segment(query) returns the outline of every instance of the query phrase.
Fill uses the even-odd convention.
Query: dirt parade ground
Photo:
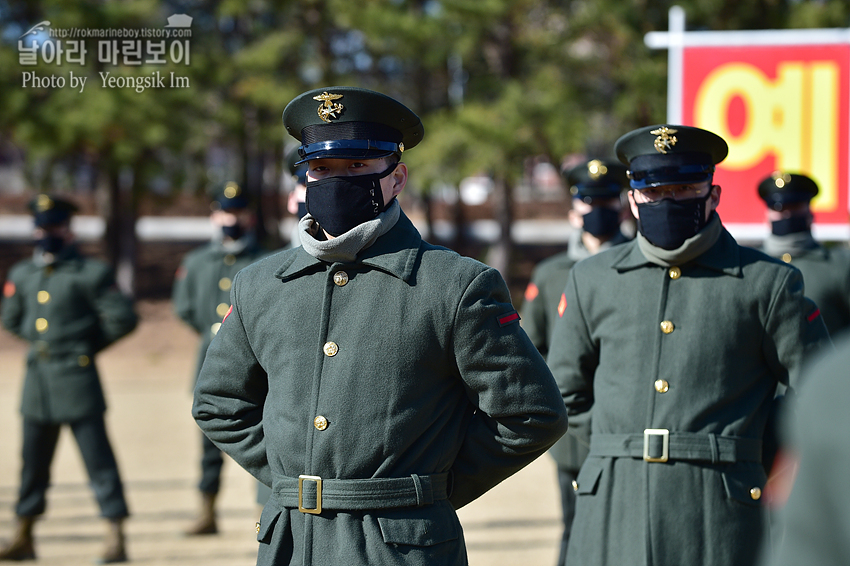
[[[191,416],[191,384],[197,341],[193,333],[172,315],[169,301],[142,302],[137,306],[143,321],[134,333],[100,355],[98,361],[108,402],[107,427],[121,470],[132,515],[127,524],[129,561],[152,566],[248,566],[256,563],[256,524],[260,511],[255,501],[255,480],[231,461],[226,461],[219,510],[220,535],[188,538],[180,534],[192,521],[200,503],[195,486],[199,477],[200,433]],[[472,566],[535,565],[555,565],[561,526],[559,498],[553,460],[546,455],[459,512]],[[48,510],[35,527],[37,564],[56,566],[90,565],[102,551],[105,528],[89,488],[82,461],[69,429],[63,431],[52,470],[52,487],[48,495]],[[14,524],[14,507],[20,474],[20,416],[18,410],[26,344],[2,330],[0,334],[0,542],[8,541]]]

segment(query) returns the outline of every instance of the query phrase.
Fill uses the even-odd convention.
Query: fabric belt
[[[275,477],[273,485],[273,495],[280,505],[289,508],[297,508],[302,512],[316,514],[324,509],[333,510],[367,510],[425,506],[448,498],[448,472],[421,476],[415,474],[402,478],[336,479],[324,479],[320,477],[303,475],[298,478],[281,476]]]
[[[671,432],[665,429],[648,429],[642,434],[591,434],[590,456],[642,458],[649,462],[664,462],[669,460],[688,461],[698,461],[714,463],[734,463],[740,461],[761,462],[762,454],[762,439],[681,432]]]

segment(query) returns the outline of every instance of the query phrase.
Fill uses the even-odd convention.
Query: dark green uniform
[[[24,419],[24,464],[20,497],[16,510],[19,516],[28,517],[43,514],[50,475],[49,471],[61,424],[69,424],[75,433],[103,515],[112,519],[127,516],[127,509],[115,460],[103,426],[103,415],[106,405],[95,362],[95,354],[134,329],[137,319],[131,301],[119,292],[115,284],[112,270],[102,262],[81,256],[74,247],[67,247],[57,254],[54,263],[46,264],[37,257],[20,262],[11,269],[5,286],[2,307],[2,323],[9,331],[30,342],[21,408]]]
[[[284,125],[302,144],[298,151],[310,167],[306,199],[308,213],[301,221],[301,245],[261,260],[238,273],[231,294],[232,309],[209,348],[195,391],[194,417],[207,436],[257,478],[274,489],[258,525],[258,565],[463,565],[468,562],[461,527],[455,512],[540,455],[566,431],[566,410],[547,366],[522,329],[506,285],[496,270],[446,249],[426,244],[394,198],[405,186],[408,168],[396,160],[421,139],[424,130],[418,117],[402,104],[380,93],[349,87],[328,87],[299,95],[284,111]]]
[[[714,165],[726,156],[726,142],[708,131],[682,126],[654,126],[629,133],[617,142],[618,155],[630,166],[633,189],[658,191],[648,205],[644,195],[631,195],[640,214],[638,239],[581,261],[570,272],[563,313],[554,330],[548,360],[571,416],[593,410],[590,453],[577,478],[577,509],[566,564],[589,566],[609,564],[647,565],[686,564],[690,565],[753,564],[766,527],[760,499],[767,478],[762,462],[762,440],[778,383],[797,385],[807,350],[830,339],[814,305],[804,297],[801,272],[756,250],[739,246],[707,205]],[[670,191],[691,192],[689,197],[657,196]],[[652,217],[660,209],[664,220]]]
[[[791,264],[802,272],[805,284],[805,292],[819,307],[827,328],[832,336],[837,336],[850,328],[850,251],[839,247],[825,248],[813,239],[809,231],[790,238],[786,236],[779,237],[770,235],[765,242],[763,250],[771,255]]]
[[[200,371],[207,349],[230,306],[230,289],[236,273],[269,253],[256,243],[254,237],[249,235],[241,242],[234,242],[229,247],[217,241],[205,245],[187,254],[177,272],[172,293],[173,308],[178,317],[192,327],[200,336],[196,377]],[[218,493],[223,460],[220,451],[203,436],[202,472],[199,490],[204,493],[213,494]]]
[[[327,263],[297,248],[268,257],[239,273],[232,292],[233,308],[210,347],[199,381],[193,414],[206,434],[257,478],[273,487],[274,495],[265,508],[259,527],[260,564],[466,564],[462,531],[454,510],[473,500],[544,452],[566,430],[564,407],[548,369],[520,327],[507,288],[495,270],[424,242],[404,215],[393,228],[351,263]],[[298,512],[296,479],[303,474],[324,478],[324,511],[318,515]],[[369,480],[378,484],[356,486],[344,480]],[[316,507],[315,495],[304,500],[305,507]],[[307,480],[307,489],[314,495],[316,482]]]
[[[841,566],[850,563],[850,492],[846,485],[847,471],[850,467],[850,440],[847,435],[850,419],[846,401],[850,393],[848,370],[850,366],[850,335],[836,342],[836,351],[821,359],[806,371],[807,378],[798,398],[795,411],[787,413],[786,434],[793,452],[799,459],[799,467],[794,485],[786,505],[779,515],[784,528],[784,536],[778,546],[765,553],[762,563],[777,566],[812,564],[823,566]]]

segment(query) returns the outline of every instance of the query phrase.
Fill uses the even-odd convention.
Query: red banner
[[[682,123],[709,129],[724,138],[729,145],[729,156],[718,167],[714,182],[724,187],[719,210],[724,223],[764,224],[764,205],[757,195],[758,182],[776,170],[808,174],[819,184],[820,192],[812,204],[817,224],[847,225],[850,148],[850,44],[828,44],[824,45],[793,45],[717,47],[684,47],[682,66]]]

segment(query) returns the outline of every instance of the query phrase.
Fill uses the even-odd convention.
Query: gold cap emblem
[[[228,182],[224,190],[224,196],[227,198],[234,198],[241,193],[241,188],[237,183],[233,182]]]
[[[608,170],[606,166],[602,162],[598,160],[591,160],[587,165],[588,173],[590,177],[594,181],[607,174]]]
[[[676,137],[670,134],[677,134],[677,130],[664,126],[662,127],[651,131],[650,134],[658,136],[654,142],[654,146],[657,151],[665,155],[678,141]]]
[[[331,118],[336,119],[340,118],[337,113],[344,111],[344,107],[341,103],[331,102],[343,98],[343,95],[335,94],[331,94],[324,92],[320,95],[313,97],[314,100],[321,101],[322,103],[318,108],[317,113],[321,120],[327,123],[331,123]]]
[[[36,207],[39,212],[44,212],[53,208],[54,206],[54,202],[51,197],[45,194],[40,194],[37,199]]]
[[[784,173],[784,174],[780,171],[774,171],[771,175],[774,181],[775,186],[780,189],[792,181],[790,174]]]

